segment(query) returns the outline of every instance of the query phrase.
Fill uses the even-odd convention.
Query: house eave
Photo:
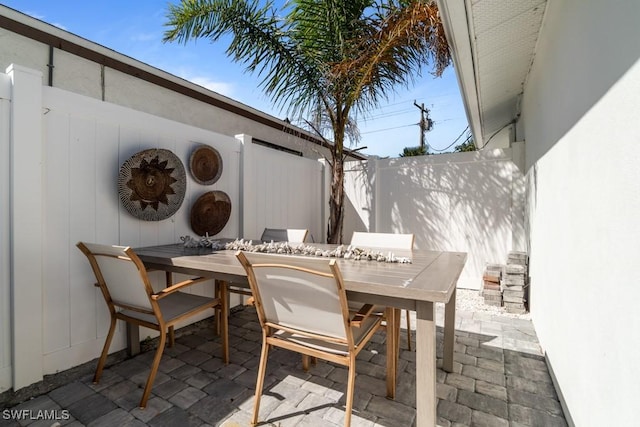
[[[499,3],[476,0],[437,0],[446,34],[449,44],[469,124],[477,146],[481,148],[485,146],[504,129],[517,122],[520,114],[521,99],[525,90],[528,74],[534,61],[538,37],[544,17],[548,0],[517,0]],[[509,143],[516,137],[514,132],[509,132]]]
[[[476,144],[483,145],[483,137],[482,133],[480,107],[478,95],[476,76],[471,45],[470,33],[468,25],[467,8],[467,1],[457,1],[437,0],[438,7],[441,15],[446,36],[449,43],[453,62],[468,122]]]

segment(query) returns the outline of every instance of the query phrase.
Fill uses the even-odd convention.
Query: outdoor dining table
[[[410,258],[411,263],[396,263],[358,260],[338,258],[337,262],[343,276],[348,298],[355,301],[399,309],[416,310],[416,396],[417,426],[435,426],[437,417],[436,376],[436,328],[434,303],[445,303],[445,320],[443,370],[452,373],[455,324],[456,283],[466,262],[467,253],[457,252],[417,250],[408,251],[394,250],[394,256]],[[135,248],[136,253],[148,268],[215,279],[217,284],[248,285],[245,271],[236,258],[234,250],[213,250],[209,248],[188,248],[181,244],[164,245]],[[139,345],[138,328],[130,330],[129,345]],[[398,320],[398,315],[388,316],[387,335],[394,329],[393,322]],[[321,250],[334,249],[337,245],[313,244]],[[387,363],[395,363],[395,358],[387,352]],[[380,249],[385,255],[389,251]]]

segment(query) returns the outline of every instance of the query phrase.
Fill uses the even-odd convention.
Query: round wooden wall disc
[[[190,170],[195,181],[204,185],[209,185],[214,183],[220,178],[223,168],[222,159],[218,151],[207,145],[201,144],[192,153],[190,159]]]
[[[191,227],[196,234],[200,236],[207,234],[213,236],[219,233],[225,226],[230,218],[231,208],[231,202],[229,196],[225,193],[221,191],[212,191],[206,193],[199,197],[193,205],[191,211]]]
[[[180,159],[171,151],[164,149],[148,149],[135,154],[122,164],[119,174],[118,183],[118,190],[120,199],[123,206],[129,213],[139,219],[150,221],[159,221],[170,217],[175,214],[182,204],[186,190],[186,176],[184,167]]]

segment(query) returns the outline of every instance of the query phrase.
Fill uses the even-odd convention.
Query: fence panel
[[[322,234],[323,220],[322,215],[323,165],[318,161],[297,156],[252,143],[247,139],[243,145],[244,167],[244,237],[259,238],[265,228],[306,228],[317,241]]]
[[[522,195],[517,186],[521,185],[521,174],[511,158],[511,149],[470,153],[461,153],[356,162],[350,163],[346,176],[345,186],[348,200],[346,204],[345,240],[349,241],[352,230],[365,231],[412,233],[416,235],[416,247],[422,249],[461,251],[468,253],[468,260],[459,282],[460,287],[475,289],[479,288],[485,263],[505,262],[508,250],[523,250],[513,246],[517,241],[521,212],[514,211],[518,204],[513,201]]]
[[[0,393],[12,387],[11,362],[12,345],[11,340],[10,295],[10,198],[9,192],[10,172],[10,95],[11,91],[9,75],[0,73]]]
[[[44,169],[43,191],[45,211],[43,229],[45,246],[43,264],[44,271],[43,298],[43,367],[46,374],[82,363],[98,355],[108,328],[108,314],[101,296],[91,284],[95,281],[85,259],[74,245],[79,240],[134,246],[176,243],[182,235],[193,234],[190,225],[190,208],[200,195],[210,190],[222,190],[228,193],[233,206],[231,218],[220,235],[237,236],[239,221],[239,143],[234,138],[195,128],[54,88],[43,87]],[[148,148],[163,148],[171,150],[183,161],[187,175],[187,190],[183,204],[175,215],[163,221],[142,221],[130,215],[120,204],[117,186],[120,165],[135,153]],[[219,150],[224,163],[222,177],[215,184],[206,186],[196,183],[191,177],[188,164],[191,151],[202,142]],[[124,327],[120,327],[112,347],[116,350],[124,346]],[[193,292],[212,295],[211,283],[198,286]],[[163,286],[161,273],[152,273],[157,287]],[[141,331],[142,336],[155,335],[148,331]]]

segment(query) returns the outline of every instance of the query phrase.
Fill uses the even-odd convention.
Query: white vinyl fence
[[[194,234],[190,227],[190,207],[202,193],[213,190],[222,190],[229,195],[232,205],[232,216],[220,235],[238,236],[239,216],[233,213],[239,204],[239,166],[240,144],[233,138],[201,130],[53,88],[43,87],[43,132],[44,136],[43,201],[46,214],[42,216],[43,244],[43,371],[47,373],[72,366],[96,355],[108,330],[108,312],[100,294],[91,285],[95,280],[86,260],[74,245],[80,240],[136,247],[179,242],[181,236]],[[119,203],[117,184],[120,165],[137,152],[151,148],[169,149],[183,161],[187,175],[187,191],[181,208],[171,218],[161,221],[142,221],[129,214]],[[223,173],[215,184],[208,186],[198,184],[189,176],[188,163],[190,153],[196,145],[202,143],[215,147],[223,159]],[[212,286],[204,284],[197,289],[198,293],[212,294]],[[121,348],[125,343],[120,332],[113,349]]]
[[[260,236],[263,227],[304,227],[318,234],[322,228],[322,163],[251,144],[251,136],[228,137],[55,88],[42,86],[40,72],[13,65],[6,75],[0,76],[0,230],[0,392],[11,387],[18,389],[42,379],[43,375],[57,372],[98,357],[108,329],[108,313],[86,259],[75,246],[79,240],[136,247],[180,242],[180,236],[195,235],[190,226],[190,208],[201,194],[220,189],[229,195],[232,206],[231,217],[219,237]],[[162,221],[142,221],[129,214],[120,204],[117,186],[120,165],[135,153],[150,148],[169,149],[182,160],[187,174],[186,197],[175,215]],[[223,160],[223,173],[213,185],[199,185],[192,177],[188,168],[190,153],[199,144],[206,144],[218,150]],[[120,325],[111,347],[112,352],[125,347],[125,327]],[[214,286],[209,282],[194,287],[193,292],[211,294]],[[156,287],[164,286],[163,275],[151,272]],[[144,329],[140,336],[154,335]]]
[[[44,376],[97,358],[108,328],[108,313],[86,260],[74,245],[80,240],[135,246],[178,243],[181,235],[195,235],[190,226],[190,206],[206,191],[221,190],[229,195],[232,205],[231,219],[218,236],[258,238],[264,228],[308,228],[317,243],[325,240],[328,177],[324,163],[253,144],[251,135],[230,137],[43,85],[40,72],[12,65],[0,80],[0,392],[12,387],[18,389],[40,380]],[[347,165],[344,242],[348,242],[353,230],[416,233],[416,247],[469,252],[469,260],[458,286],[477,289],[485,262],[503,262],[508,250],[522,248],[522,180],[517,153],[511,149],[476,153],[353,162]],[[187,172],[186,197],[177,214],[163,221],[149,222],[135,219],[119,203],[117,184],[120,165],[135,153],[148,148],[168,148],[181,159]],[[187,165],[191,151],[200,143],[216,148],[224,161],[221,178],[212,185],[199,185],[191,176]],[[120,325],[111,348],[114,352],[125,347],[125,328]],[[214,290],[210,282],[194,288],[194,293],[209,294]],[[152,273],[156,287],[164,286],[161,273]],[[144,329],[141,336],[153,335]]]
[[[321,162],[250,143],[250,137],[238,136],[243,142],[243,202],[241,208],[243,212],[243,236],[250,238],[259,238],[265,228],[298,228],[307,229],[316,242],[322,241],[322,233],[324,224],[322,204],[323,196],[324,166]]]
[[[12,383],[11,344],[10,299],[10,212],[9,208],[10,198],[9,191],[10,169],[10,152],[9,148],[10,128],[10,103],[11,83],[8,75],[0,73],[0,392],[10,388]]]
[[[479,289],[485,263],[504,263],[509,250],[524,250],[523,212],[523,176],[517,164],[520,150],[516,148],[474,152],[351,162],[346,169],[345,189],[347,196],[344,241],[349,242],[352,231],[415,233],[415,247],[422,249],[460,251],[468,253],[468,260],[458,284],[460,288]]]

